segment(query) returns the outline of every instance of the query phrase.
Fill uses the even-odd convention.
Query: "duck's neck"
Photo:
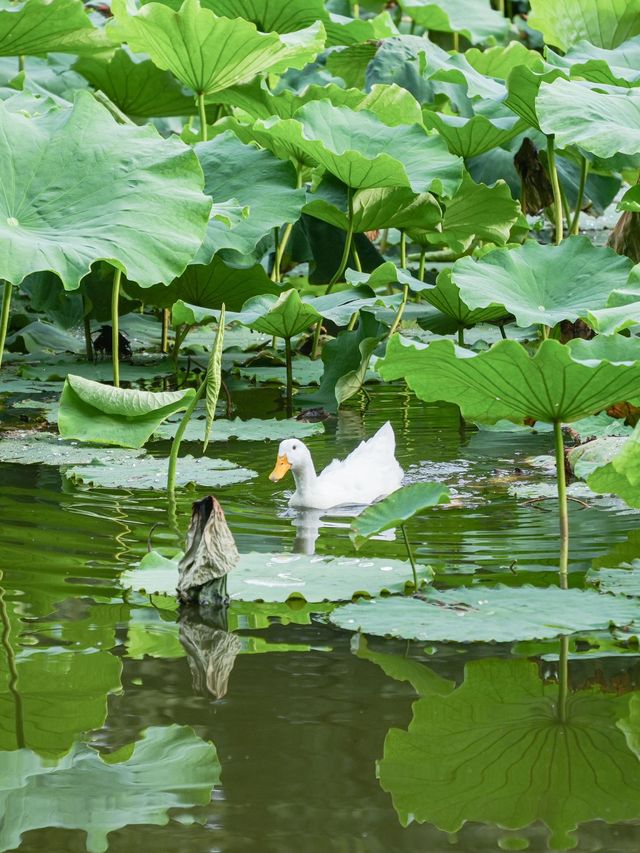
[[[306,495],[316,482],[317,477],[314,465],[312,459],[308,457],[302,464],[292,471],[296,486],[296,492],[301,496]]]

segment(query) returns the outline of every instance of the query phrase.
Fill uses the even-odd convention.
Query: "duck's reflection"
[[[180,641],[186,651],[192,676],[193,689],[197,693],[203,695],[209,694],[216,699],[222,699],[227,693],[229,678],[237,656],[241,649],[241,642],[238,636],[227,631],[227,607],[201,607],[191,605],[182,609],[179,625],[180,631]]]
[[[344,507],[336,507],[326,510],[294,508],[288,507],[280,513],[280,518],[291,518],[291,525],[296,529],[296,535],[292,549],[294,553],[312,555],[316,554],[316,543],[319,537],[321,528],[339,528],[348,529],[352,518],[359,514],[364,507],[346,506]]]

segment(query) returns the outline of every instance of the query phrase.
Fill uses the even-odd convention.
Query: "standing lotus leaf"
[[[187,536],[186,551],[178,566],[179,578],[177,589],[179,599],[186,602],[197,600],[201,603],[219,600],[226,592],[226,575],[238,564],[240,557],[233,536],[227,524],[223,510],[218,501],[212,496],[193,503],[191,520]]]

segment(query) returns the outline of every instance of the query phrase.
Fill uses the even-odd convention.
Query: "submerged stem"
[[[115,267],[112,288],[111,314],[112,324],[112,351],[113,377],[114,387],[120,387],[119,362],[119,297],[121,277],[121,270]]]
[[[555,153],[554,136],[551,135],[547,137],[548,144],[547,148],[549,176],[552,187],[554,199],[555,239],[555,245],[560,244],[563,238],[563,222],[562,199],[560,186],[556,163]]]
[[[206,142],[207,140],[207,126],[205,104],[203,91],[197,94],[197,102],[199,114],[201,141]]]
[[[292,400],[293,396],[293,381],[292,358],[291,338],[285,338],[286,377],[286,413],[289,418],[293,416],[293,404]]]
[[[400,527],[411,566],[413,575],[414,589],[416,593],[418,590],[418,583],[417,570],[415,561],[404,524],[401,524]]]
[[[1,368],[8,328],[10,309],[12,294],[12,285],[8,282],[4,282],[4,289],[1,314],[0,315],[0,366]]]
[[[569,672],[568,663],[569,637],[565,635],[560,637],[560,651],[558,663],[558,684],[559,688],[558,695],[558,718],[560,722],[567,723],[567,701],[569,693]]]
[[[559,507],[560,535],[561,539],[559,573],[560,584],[561,588],[566,589],[568,585],[568,563],[569,529],[567,493],[564,450],[564,444],[561,421],[557,420],[554,424],[557,489]]]
[[[167,490],[171,495],[175,489],[175,481],[177,462],[180,446],[184,433],[198,402],[205,395],[207,384],[207,377],[206,374],[196,394],[187,408],[182,418],[172,442],[170,453],[167,480]]]
[[[577,235],[579,231],[579,220],[584,198],[585,189],[589,168],[589,162],[586,157],[581,157],[581,167],[578,194],[573,217],[570,225],[569,232],[570,235]]]

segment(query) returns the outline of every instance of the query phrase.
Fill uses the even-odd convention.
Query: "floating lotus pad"
[[[241,555],[240,564],[228,575],[228,592],[232,601],[284,602],[290,599],[303,599],[309,602],[336,601],[349,601],[359,595],[369,596],[381,593],[402,593],[411,577],[411,568],[408,562],[393,560],[330,557],[317,555],[278,554],[252,552]],[[126,572],[121,577],[122,585],[149,594],[159,593],[174,596],[178,578],[177,566],[179,558],[169,559],[156,552],[149,552],[137,567]],[[428,582],[433,574],[430,568],[419,567],[418,577]]]
[[[601,592],[632,597],[640,597],[640,560],[635,560],[630,564],[623,565],[614,569],[608,569],[590,570],[586,577],[587,582],[597,587]]]
[[[455,642],[506,642],[529,639],[544,639],[586,630],[606,630],[610,625],[625,626],[640,621],[640,604],[593,592],[574,589],[564,590],[554,587],[542,589],[529,586],[515,588],[497,587],[459,588],[444,592],[430,591],[424,599],[398,597],[360,602],[337,608],[330,616],[330,620],[340,628],[377,635],[419,640]]]
[[[212,442],[225,441],[235,439],[245,441],[278,441],[288,438],[304,438],[323,433],[325,426],[321,423],[308,423],[292,419],[281,420],[253,418],[245,421],[238,419],[234,420],[216,419],[213,426],[211,437]],[[183,436],[183,441],[202,441],[204,433],[205,419],[190,419]],[[170,439],[174,437],[180,422],[165,422],[154,433],[156,439]]]
[[[78,465],[64,470],[64,476],[74,483],[101,488],[116,489],[139,489],[166,490],[168,459],[160,457],[146,456],[133,461],[128,460],[118,464],[102,464],[98,461],[88,465]],[[257,472],[239,466],[226,460],[201,457],[184,456],[178,459],[176,478],[176,486],[185,486],[193,485],[211,488],[216,488],[242,482],[258,476]]]
[[[99,461],[105,465],[122,464],[123,468],[131,465],[133,460],[140,459],[144,454],[145,450],[131,450],[107,448],[78,443],[74,441],[65,440],[52,433],[36,431],[18,430],[0,433],[0,462],[23,464],[39,464],[55,466],[76,465],[87,465]]]

